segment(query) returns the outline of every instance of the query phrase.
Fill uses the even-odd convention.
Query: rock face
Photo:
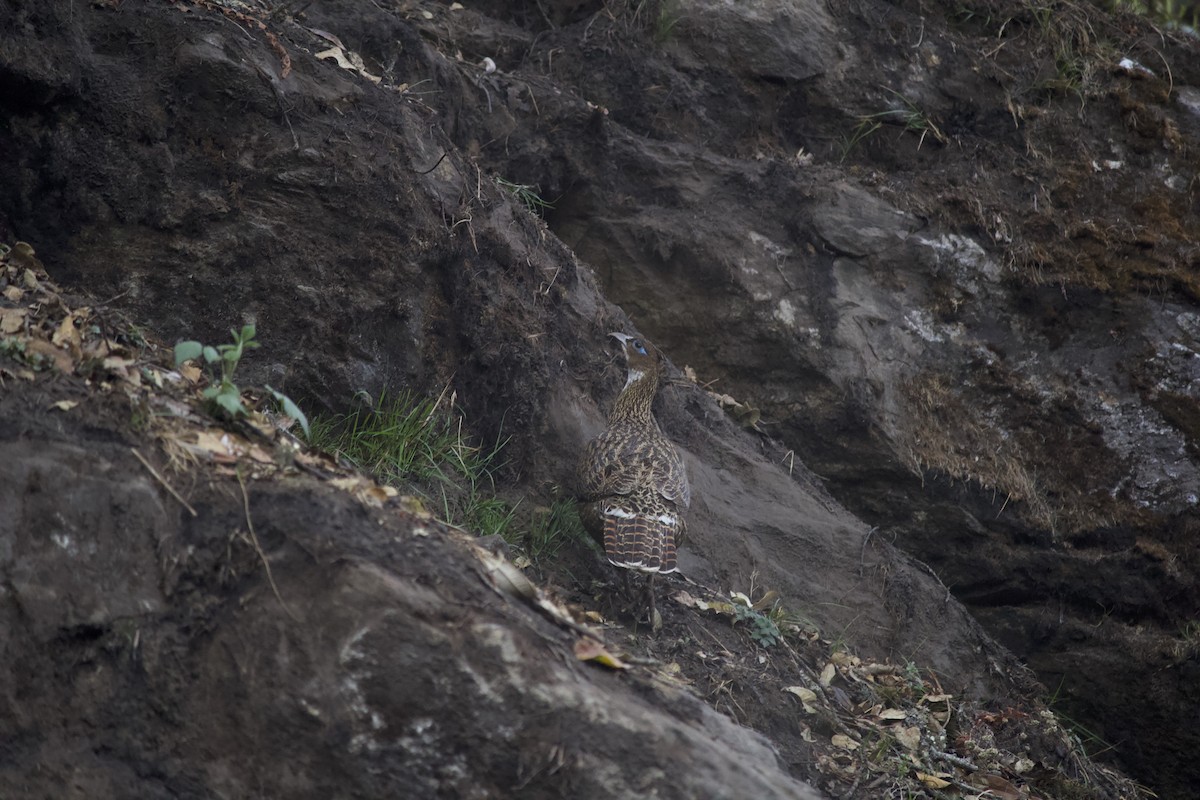
[[[194,519],[163,503],[126,447],[107,441],[117,434],[91,419],[91,430],[34,430],[0,440],[0,498],[7,513],[0,562],[6,756],[0,766],[0,780],[11,797],[245,797],[268,788],[291,797],[393,796],[487,798],[618,797],[818,798],[817,794],[785,773],[769,743],[678,689],[646,690],[557,655],[570,636],[488,585],[468,546],[431,535],[420,520],[362,513],[348,495],[301,484],[249,489],[257,535],[272,562],[269,588],[233,505],[216,492],[194,499],[201,516]],[[21,391],[4,402],[5,420],[21,415],[31,392]],[[104,747],[84,744],[100,731]]]
[[[1191,760],[1196,654],[1177,633],[1200,615],[1196,581],[1197,365],[1195,165],[1186,146],[1200,128],[1179,87],[1200,86],[1194,42],[1158,44],[1176,85],[1104,65],[1069,14],[1041,35],[1030,11],[1013,2],[1007,25],[890,5],[877,19],[822,3],[664,3],[637,13],[585,3],[479,4],[471,9],[320,1],[261,30],[233,9],[128,0],[118,6],[0,2],[0,186],[0,238],[32,240],[64,280],[114,300],[165,338],[220,339],[231,325],[256,321],[265,344],[255,369],[312,407],[341,408],[357,389],[453,387],[482,439],[510,434],[511,477],[531,487],[562,482],[620,381],[601,344],[606,332],[636,323],[677,363],[760,410],[770,439],[740,429],[695,385],[667,389],[657,416],[687,454],[696,495],[683,571],[724,587],[770,586],[863,653],[931,665],[952,691],[983,699],[1023,692],[1029,679],[942,585],[964,601],[1164,798],[1200,781]],[[37,739],[32,703],[85,679],[52,670],[19,698],[23,752],[58,758],[48,778],[9,767],[35,793],[78,766],[83,795],[246,795],[269,763],[271,785],[296,796],[330,796],[337,779],[372,797],[396,777],[462,797],[504,796],[528,778],[529,796],[697,796],[703,786],[729,786],[730,797],[804,796],[758,738],[688,701],[585,682],[574,669],[537,659],[539,637],[504,623],[512,608],[453,616],[469,574],[428,585],[454,554],[399,529],[400,555],[367,522],[330,540],[293,508],[303,494],[270,495],[263,511],[280,590],[300,619],[328,619],[299,633],[260,581],[212,593],[220,543],[203,533],[201,562],[172,575],[152,557],[196,545],[145,483],[122,483],[121,518],[66,517],[50,542],[3,528],[4,614],[33,641],[66,636],[53,653],[95,667],[84,720],[61,719],[48,745]],[[136,576],[116,594],[84,572],[47,598],[33,579],[128,526],[148,531],[99,573]],[[82,726],[111,731],[164,709],[181,728],[161,741],[122,738],[110,765],[78,751]],[[87,493],[97,477],[64,442],[11,477],[29,489],[49,470]],[[1055,61],[1051,32],[1080,51],[1076,86],[1039,72]],[[182,601],[217,595],[202,634],[171,620]],[[565,722],[524,733],[502,719],[517,703],[521,714],[587,721],[586,738]],[[552,206],[543,225],[521,209],[504,185],[533,186]],[[137,613],[156,621],[125,651],[113,626]],[[361,72],[312,57],[334,42],[365,59]],[[7,635],[6,667],[26,674],[21,638]],[[465,694],[474,700],[444,719],[433,699]],[[145,664],[143,676],[111,668],[111,651]],[[653,769],[690,752],[686,778]],[[427,751],[479,754],[431,767]],[[1119,39],[1149,65],[1149,43]],[[29,455],[12,425],[3,446]],[[937,576],[899,554],[892,542],[932,565]],[[409,666],[397,687],[381,664]],[[49,509],[13,496],[38,521]],[[503,745],[470,738],[478,723]]]

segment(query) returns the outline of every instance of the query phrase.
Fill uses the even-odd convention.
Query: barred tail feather
[[[655,515],[634,512],[618,507],[610,507],[603,510],[603,539],[606,556],[611,563],[617,566],[641,571],[669,573],[676,571],[676,537],[680,527],[680,521],[677,515],[670,513]]]

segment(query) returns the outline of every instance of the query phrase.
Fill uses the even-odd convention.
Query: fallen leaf
[[[905,720],[908,713],[900,709],[883,709],[877,716],[882,720]]]
[[[784,691],[791,693],[799,698],[802,704],[804,711],[808,713],[816,713],[816,707],[812,704],[817,701],[817,696],[815,692],[803,686],[784,687]]]
[[[0,308],[0,333],[11,334],[18,332],[24,327],[26,318],[28,313],[27,309],[21,308]]]
[[[907,749],[913,751],[917,750],[920,744],[920,729],[914,726],[902,726],[895,729],[893,734],[899,743]]]
[[[433,514],[429,512],[421,498],[410,495],[400,496],[399,504],[408,513],[421,519],[433,519]]]
[[[21,300],[24,294],[23,290],[16,286],[10,286],[6,287],[3,293],[5,298],[12,302],[17,302]]]
[[[81,357],[81,338],[74,319],[74,314],[68,314],[59,325],[52,337],[51,342],[60,347],[67,347],[76,358]]]
[[[836,747],[850,751],[857,749],[860,746],[859,743],[847,736],[842,734],[834,734],[831,738],[831,743]]]
[[[382,78],[371,74],[365,69],[365,65],[361,58],[358,54],[335,46],[316,54],[317,58],[323,60],[333,59],[343,69],[356,72],[361,76],[377,84],[381,83]]]
[[[612,669],[628,669],[627,665],[618,658],[607,651],[601,643],[592,639],[583,638],[576,640],[574,647],[575,658],[582,661],[592,661]]]
[[[63,373],[70,373],[74,371],[75,363],[69,354],[42,339],[31,339],[26,344],[27,353],[39,355],[53,362],[56,368]]]
[[[829,687],[836,675],[836,667],[831,661],[824,666],[819,679],[820,684],[825,687]]]
[[[263,448],[256,444],[250,447],[247,454],[252,460],[265,464],[273,464],[274,460],[273,456],[265,451]]]
[[[68,411],[79,405],[79,401],[66,400],[62,400],[52,404],[49,408],[52,410]]]
[[[926,788],[935,789],[942,789],[951,785],[950,782],[945,780],[938,776],[917,771],[916,776]]]
[[[205,430],[195,432],[196,441],[187,444],[193,449],[198,449],[209,453],[214,456],[221,457],[225,460],[235,455],[233,443],[228,434],[223,432],[218,434]]]
[[[103,359],[102,364],[104,368],[113,371],[125,369],[134,365],[134,360],[115,356],[110,356]]]

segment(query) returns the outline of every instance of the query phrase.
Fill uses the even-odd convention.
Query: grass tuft
[[[502,451],[508,439],[500,438],[490,446],[475,445],[464,432],[463,418],[444,394],[430,400],[406,391],[398,394],[381,396],[378,403],[342,415],[318,417],[311,422],[310,445],[336,455],[384,483],[422,495],[441,520],[481,536],[500,535],[517,554],[516,561],[522,566],[535,565],[557,556],[561,548],[569,542],[589,542],[572,499],[557,499],[548,507],[522,508],[522,500],[512,502],[498,494],[494,476],[503,465]]]

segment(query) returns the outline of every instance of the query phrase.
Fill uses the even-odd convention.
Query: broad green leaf
[[[211,364],[220,360],[220,356],[215,348],[208,346],[203,346],[203,355],[207,363]]]
[[[202,353],[203,347],[199,341],[182,341],[177,343],[174,350],[175,356],[175,364],[177,367],[187,360],[193,360],[199,358]]]
[[[224,391],[217,395],[215,399],[216,403],[233,417],[243,416],[247,413],[242,401],[239,393],[235,390]]]
[[[306,416],[295,403],[286,395],[278,391],[267,385],[266,388],[273,396],[279,404],[284,414],[296,420],[301,426],[306,436],[310,434],[309,424]]]

